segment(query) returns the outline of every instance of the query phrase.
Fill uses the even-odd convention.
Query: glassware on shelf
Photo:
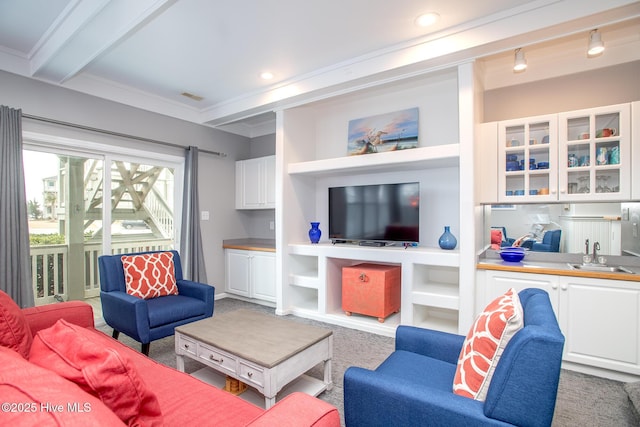
[[[614,191],[608,186],[607,182],[610,177],[607,175],[603,176],[597,176],[596,178],[599,183],[597,187],[596,188],[596,193],[606,193]]]
[[[582,176],[578,178],[579,184],[577,192],[580,193],[588,193],[590,192],[589,183],[589,177],[587,176]]]

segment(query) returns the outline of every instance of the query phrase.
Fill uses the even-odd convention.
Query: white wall
[[[210,211],[210,220],[201,222],[207,273],[209,283],[217,287],[216,292],[222,292],[224,285],[224,259],[222,245],[222,240],[247,236],[245,228],[235,208],[235,189],[233,183],[235,172],[235,159],[245,158],[249,152],[249,139],[207,127],[126,106],[12,74],[0,71],[0,104],[22,109],[23,113],[62,121],[186,146],[193,145],[202,150],[226,152],[227,157],[222,159],[206,153],[200,153],[199,165],[200,209]],[[140,142],[135,148],[180,154],[184,150]],[[23,129],[30,128],[34,130],[40,125],[36,122],[25,119]],[[124,142],[113,139],[113,145],[120,145]],[[60,127],[60,133],[70,132],[67,128]],[[100,139],[103,143],[106,139],[101,135]]]

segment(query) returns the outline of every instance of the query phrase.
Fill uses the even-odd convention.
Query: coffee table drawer
[[[264,371],[256,367],[245,363],[240,360],[239,367],[239,375],[243,381],[254,385],[260,387],[264,387]]]
[[[231,373],[235,373],[237,363],[236,359],[228,354],[213,349],[201,344],[199,347],[198,356],[199,358],[204,360],[207,364],[211,365],[215,365],[226,370]]]
[[[179,348],[183,351],[192,355],[195,356],[197,355],[197,344],[195,341],[188,338],[182,335],[178,335],[178,344]]]

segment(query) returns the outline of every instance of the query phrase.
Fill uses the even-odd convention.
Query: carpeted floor
[[[640,420],[625,390],[624,383],[564,370],[561,375],[553,426],[611,427],[640,426]],[[374,369],[393,351],[394,343],[392,338],[291,316],[286,316],[292,320],[333,329],[334,335],[334,353],[332,363],[332,377],[334,385],[332,389],[323,393],[318,397],[337,407],[343,417],[343,398],[342,377],[348,366],[357,366]],[[149,356],[161,363],[175,368],[174,337],[172,336],[151,343]],[[215,302],[214,315],[242,308],[254,310],[274,315],[274,309],[233,299],[227,298]],[[194,360],[185,359],[185,370],[190,373],[199,369],[203,366]],[[321,364],[311,370],[308,374],[319,379],[323,378]],[[120,340],[126,344],[139,350],[140,345],[122,334]],[[108,327],[100,327],[104,332],[110,335],[112,330]]]

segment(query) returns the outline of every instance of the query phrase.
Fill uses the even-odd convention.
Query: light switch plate
[[[209,220],[209,211],[201,211],[201,219],[202,221],[206,221]]]

